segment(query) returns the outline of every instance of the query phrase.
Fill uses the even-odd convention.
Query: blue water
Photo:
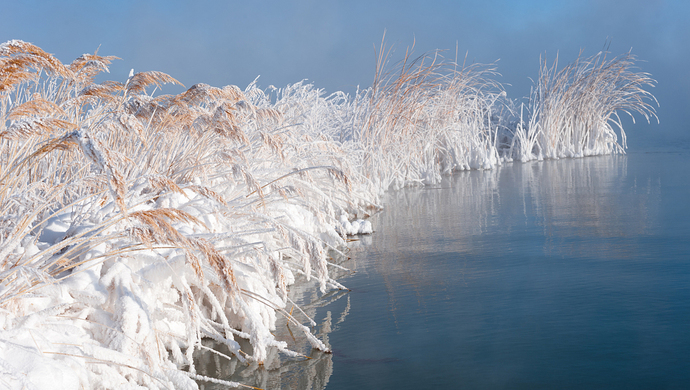
[[[482,389],[690,389],[690,152],[680,151],[540,162],[508,164],[494,171],[460,172],[436,187],[407,189],[387,195],[385,210],[372,218],[376,233],[353,244],[348,263],[356,272],[339,280],[351,289],[350,293],[322,296],[305,294],[309,314],[320,324],[313,330],[333,348],[333,355],[304,351],[315,359],[266,367],[255,371],[242,382],[265,388],[390,389],[447,388]]]

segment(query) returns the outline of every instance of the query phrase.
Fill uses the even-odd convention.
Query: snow
[[[574,121],[548,129],[544,123],[581,112],[548,112],[548,100],[534,98],[541,116],[524,119],[492,82],[484,83],[493,70],[477,67],[451,77],[426,85],[423,77],[407,77],[423,84],[389,83],[359,92],[352,98],[340,92],[329,96],[309,84],[299,83],[265,93],[253,83],[244,90],[198,85],[175,97],[154,97],[114,84],[96,84],[82,72],[70,79],[67,88],[57,88],[70,74],[26,78],[0,90],[1,185],[0,208],[0,383],[7,388],[45,389],[118,388],[198,388],[195,380],[223,382],[196,374],[193,357],[205,337],[224,343],[242,364],[260,364],[277,352],[293,359],[299,356],[274,336],[278,316],[285,316],[316,349],[329,349],[306,325],[312,322],[299,308],[290,315],[288,292],[301,274],[316,281],[321,293],[342,288],[329,271],[347,254],[347,236],[368,236],[375,231],[368,217],[382,209],[379,200],[384,191],[406,186],[438,183],[443,176],[463,169],[490,169],[508,161],[566,157],[623,152],[625,135],[621,128],[622,146],[606,119],[590,118],[598,133],[587,139]],[[54,58],[19,40],[0,45],[0,58],[22,55],[31,65],[57,62]],[[141,89],[170,81],[169,76],[156,72],[132,73]],[[58,119],[69,128],[38,132],[30,124],[45,124]],[[252,353],[241,352],[237,337],[251,341]],[[107,69],[108,58],[100,57],[96,71]]]
[[[340,218],[340,222],[343,228],[347,235],[352,235],[373,234],[373,228],[371,222],[367,220],[359,219],[353,221],[349,221],[346,215],[342,214]]]

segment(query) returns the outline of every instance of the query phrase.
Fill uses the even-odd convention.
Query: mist
[[[446,58],[463,63],[496,63],[500,74],[497,78],[512,99],[520,99],[528,95],[542,58],[552,62],[557,56],[561,65],[571,62],[581,53],[587,57],[607,49],[613,57],[630,51],[637,56],[639,69],[651,74],[659,83],[652,91],[661,105],[656,109],[660,120],[647,124],[643,117],[625,121],[631,150],[656,143],[690,146],[690,113],[686,109],[690,96],[690,80],[685,64],[690,63],[690,29],[685,25],[690,13],[690,5],[682,1],[554,1],[537,0],[521,2],[487,1],[477,4],[467,1],[437,1],[432,3],[417,1],[341,1],[235,2],[213,1],[192,4],[180,1],[122,1],[4,2],[4,15],[11,15],[0,26],[0,41],[19,39],[33,43],[67,63],[87,51],[121,57],[111,67],[110,79],[125,80],[131,68],[137,71],[157,70],[170,74],[188,87],[199,82],[217,86],[233,84],[243,88],[257,78],[259,87],[282,87],[305,79],[329,93],[341,90],[350,93],[370,85],[374,76],[376,54],[385,31],[386,44],[393,47],[390,62],[399,61],[412,45],[417,56],[440,48]]]

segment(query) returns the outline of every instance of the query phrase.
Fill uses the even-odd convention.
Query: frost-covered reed
[[[129,382],[150,387],[195,388],[192,354],[205,336],[226,344],[239,360],[263,361],[269,347],[297,356],[271,334],[277,312],[290,318],[316,348],[328,350],[303,323],[286,312],[287,287],[299,273],[318,278],[322,290],[343,287],[329,277],[328,269],[338,249],[345,247],[341,217],[354,218],[376,208],[374,195],[352,184],[343,151],[308,123],[313,106],[288,103],[270,104],[264,93],[252,85],[246,90],[195,85],[180,95],[154,97],[145,93],[148,87],[177,81],[159,72],[132,73],[125,83],[92,81],[113,58],[87,54],[66,66],[38,48],[22,41],[11,41],[0,46],[2,93],[0,207],[3,212],[0,280],[1,340],[6,344],[0,357],[9,384],[48,383],[61,372],[66,381],[57,387],[113,387]],[[248,338],[253,346],[253,356],[241,352],[234,337]],[[301,97],[309,97],[310,87],[300,88]]]
[[[8,386],[35,388],[109,388],[127,385],[155,388],[197,388],[193,357],[206,337],[224,345],[241,362],[263,362],[272,350],[297,359],[300,355],[274,336],[276,316],[284,316],[316,349],[329,349],[308,327],[314,322],[298,309],[291,313],[288,289],[298,275],[317,279],[321,291],[343,288],[333,277],[348,234],[371,233],[371,225],[362,219],[379,209],[378,198],[388,188],[439,181],[442,175],[458,170],[490,168],[513,159],[556,158],[623,151],[625,144],[618,144],[611,123],[621,109],[654,115],[643,87],[653,82],[647,75],[630,71],[634,59],[630,55],[607,62],[603,55],[570,66],[559,72],[544,65],[524,121],[495,80],[495,66],[459,65],[434,53],[413,59],[409,52],[397,66],[387,66],[388,52],[382,44],[374,84],[351,97],[341,92],[329,95],[309,84],[300,83],[264,92],[253,83],[245,89],[198,84],[177,95],[155,96],[151,91],[165,83],[180,83],[159,71],[132,73],[125,82],[94,82],[115,57],[86,54],[66,65],[34,45],[17,40],[0,44],[0,345],[0,368]],[[250,340],[252,355],[241,349],[237,338]]]
[[[402,61],[392,66],[386,66],[390,53],[382,42],[378,57],[375,79],[372,87],[364,91],[355,98],[355,110],[360,117],[353,128],[352,138],[363,151],[363,168],[365,175],[378,183],[382,189],[407,185],[414,183],[428,183],[438,182],[442,175],[458,170],[491,168],[500,163],[496,140],[501,129],[497,120],[502,112],[502,101],[505,96],[500,85],[491,78],[497,73],[494,65],[462,65],[446,60],[437,52],[415,58],[411,58],[411,50],[407,51]]]
[[[576,61],[558,70],[558,56],[550,67],[545,59],[541,62],[540,73],[529,99],[529,117],[523,122],[519,122],[514,130],[514,140],[509,155],[522,161],[547,158],[551,159],[622,153],[626,147],[626,135],[619,115],[625,113],[634,120],[633,113],[641,114],[647,121],[656,117],[652,103],[656,99],[643,87],[653,87],[655,82],[647,73],[634,71],[635,57],[629,52],[624,55],[610,59],[605,51],[584,59],[581,54]]]

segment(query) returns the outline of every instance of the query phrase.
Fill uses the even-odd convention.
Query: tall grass
[[[45,336],[46,353],[64,360],[76,371],[87,369],[81,377],[83,386],[129,380],[149,387],[195,387],[193,380],[181,378],[176,367],[188,366],[187,372],[194,373],[192,354],[204,336],[225,342],[240,360],[262,361],[272,346],[291,354],[270,332],[278,312],[291,318],[317,348],[328,350],[305,326],[284,311],[287,287],[297,273],[318,278],[323,289],[341,286],[328,276],[327,249],[345,246],[336,229],[340,214],[355,214],[365,202],[355,196],[344,165],[339,163],[342,153],[329,141],[314,146],[319,134],[301,123],[305,114],[294,109],[285,114],[270,105],[265,95],[253,85],[244,92],[235,87],[217,88],[199,84],[178,95],[153,97],[145,89],[177,80],[158,72],[133,73],[125,83],[109,82],[94,84],[93,79],[114,58],[86,55],[66,66],[30,43],[12,41],[2,45],[1,193],[0,208],[3,212],[0,296],[6,331],[22,331]],[[234,340],[236,336],[249,338],[254,348],[253,356],[243,354]],[[70,327],[77,338],[68,342],[56,334],[56,326]],[[39,320],[29,327],[25,323],[30,316]],[[39,297],[41,304],[29,304]]]
[[[558,57],[550,66],[545,59],[541,63],[539,75],[528,104],[530,115],[526,123],[519,123],[515,131],[515,147],[510,155],[522,161],[546,158],[578,157],[616,153],[623,153],[626,147],[626,134],[619,114],[627,114],[634,120],[633,112],[643,116],[647,121],[656,117],[652,103],[656,99],[643,87],[653,87],[655,82],[648,74],[634,71],[635,58],[630,52],[608,60],[607,52],[601,52],[591,57],[583,58],[581,53],[574,63],[558,70]]]
[[[514,159],[555,158],[618,152],[626,146],[618,111],[654,116],[645,87],[653,83],[647,74],[632,72],[633,58],[629,55],[608,62],[602,54],[561,69],[543,66],[524,121],[497,83],[495,66],[457,64],[442,57],[440,51],[414,58],[410,49],[399,63],[389,66],[390,49],[381,43],[374,84],[351,97],[339,92],[331,95],[302,82],[266,92],[253,83],[244,89],[196,84],[180,94],[155,96],[151,91],[166,83],[180,83],[160,71],[133,73],[123,82],[94,82],[116,57],[86,54],[66,65],[34,45],[17,40],[0,44],[0,296],[0,343],[5,343],[0,362],[12,383],[40,380],[30,373],[67,371],[78,387],[114,387],[129,383],[155,388],[195,388],[194,354],[206,337],[224,345],[239,361],[262,363],[273,349],[295,358],[301,357],[273,335],[277,316],[282,316],[317,349],[329,349],[306,325],[314,322],[300,311],[288,312],[288,289],[298,275],[317,279],[321,291],[343,288],[333,277],[347,232],[343,221],[364,218],[380,209],[378,198],[388,188],[439,181],[442,175],[465,169],[488,169]],[[241,349],[236,337],[250,340],[251,354]],[[619,144],[610,123],[619,126],[623,142]],[[11,353],[18,356],[16,363],[7,360]]]
[[[431,183],[439,181],[442,174],[448,174],[456,170],[493,168],[499,161],[496,139],[499,129],[491,116],[501,111],[499,105],[504,95],[499,84],[491,78],[497,74],[495,66],[458,64],[443,58],[440,51],[412,58],[412,49],[407,50],[402,61],[392,66],[387,65],[391,51],[382,41],[378,56],[374,85],[359,96],[355,110],[361,112],[360,119],[354,128],[354,139],[364,151],[363,165],[366,176],[378,181],[383,189],[417,183]]]

